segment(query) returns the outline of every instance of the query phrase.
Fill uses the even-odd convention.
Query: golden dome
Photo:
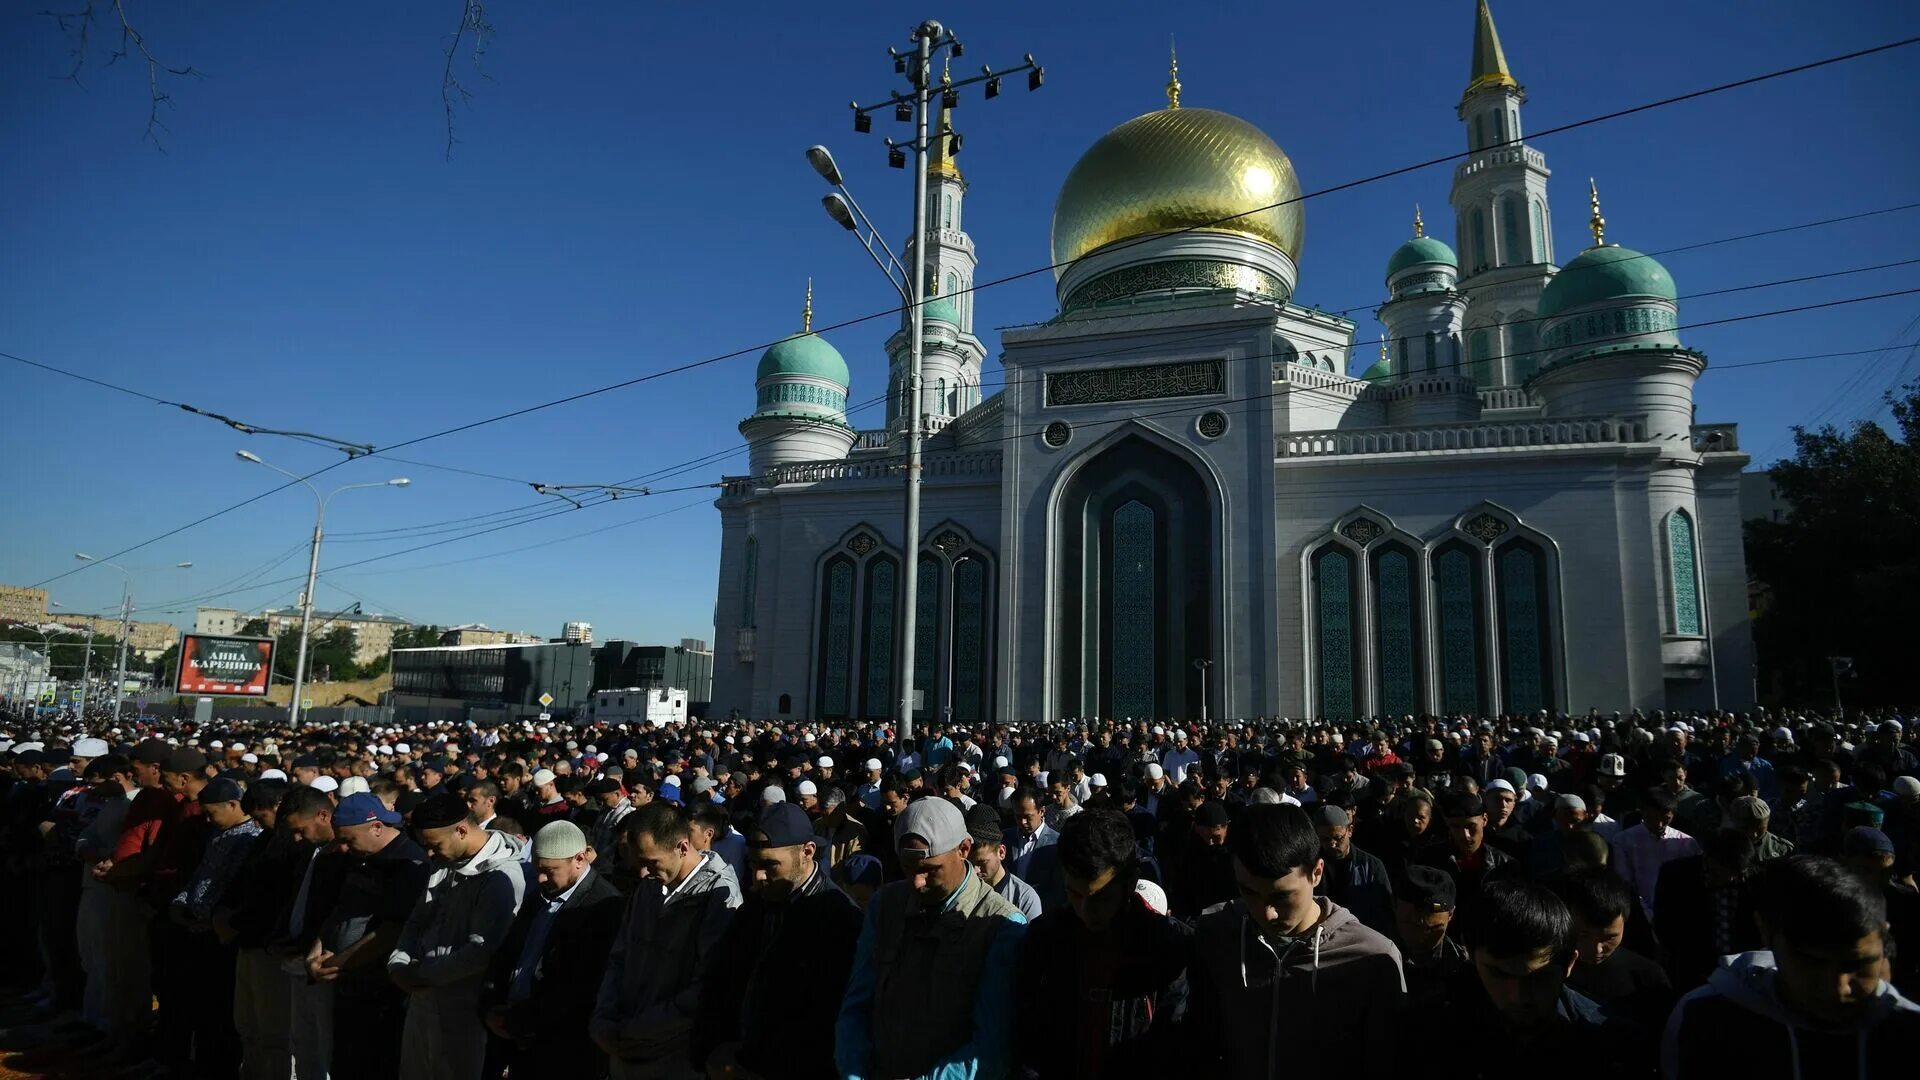
[[[1216,110],[1175,107],[1145,114],[1121,124],[1098,140],[1077,162],[1060,190],[1053,218],[1052,250],[1057,278],[1072,261],[1118,240],[1182,229],[1244,236],[1272,244],[1297,262],[1303,238],[1304,217],[1297,177],[1288,157],[1268,136],[1246,121]]]

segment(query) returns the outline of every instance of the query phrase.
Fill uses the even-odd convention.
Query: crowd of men
[[[1900,715],[1402,717],[1366,723],[1074,721],[963,730],[937,725],[904,742],[887,725],[697,720],[685,725],[286,725],[0,713],[0,983],[0,1048],[7,1068],[55,1075],[374,1080],[381,1078],[961,1078],[1509,1076],[1826,1077],[1911,1075],[1920,1048],[1920,918],[1920,760]]]

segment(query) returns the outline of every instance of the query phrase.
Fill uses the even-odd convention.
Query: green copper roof
[[[951,299],[942,296],[933,298],[926,303],[923,310],[923,322],[938,320],[958,327],[960,323],[957,309]]]
[[[850,387],[850,374],[846,362],[836,349],[816,334],[804,333],[791,336],[776,343],[764,352],[758,364],[756,380],[779,375],[798,375],[819,378],[843,387]]]
[[[1454,251],[1443,242],[1432,237],[1421,236],[1410,240],[1396,250],[1387,264],[1386,275],[1388,279],[1408,268],[1423,264],[1442,264],[1457,268],[1458,262]]]
[[[1360,377],[1364,380],[1372,382],[1382,382],[1391,376],[1389,360],[1383,357],[1370,366]]]
[[[1537,315],[1544,318],[1572,309],[1609,301],[1643,298],[1673,301],[1677,295],[1674,283],[1664,267],[1651,257],[1630,249],[1611,245],[1587,249],[1566,265],[1542,292]]]

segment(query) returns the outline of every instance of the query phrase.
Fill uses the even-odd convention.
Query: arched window
[[[828,562],[822,573],[820,609],[821,627],[821,662],[818,681],[819,713],[823,718],[847,718],[851,712],[851,670],[854,613],[855,569],[850,558],[837,556]]]
[[[1525,257],[1527,247],[1522,240],[1522,214],[1519,198],[1510,197],[1501,201],[1502,231],[1501,243],[1502,251],[1501,264],[1508,265],[1520,263]]]
[[[932,556],[924,555],[919,559],[917,580],[914,689],[920,693],[919,704],[914,710],[916,717],[927,717],[937,697],[938,671],[937,637],[941,619],[940,562]]]
[[[985,558],[969,555],[957,560],[953,571],[954,603],[952,657],[952,697],[953,717],[956,722],[979,723],[986,719],[986,685],[989,632],[986,621],[989,580],[988,567]]]
[[[1470,149],[1476,151],[1485,146],[1484,129],[1484,115],[1474,115],[1471,124],[1471,142]]]
[[[883,719],[889,716],[894,700],[894,652],[897,611],[897,563],[891,556],[876,556],[867,563],[862,638],[863,645],[862,716],[871,719]]]
[[[1455,540],[1442,547],[1433,557],[1435,628],[1441,709],[1448,714],[1477,714],[1486,711],[1482,672],[1484,609],[1481,582],[1480,551]]]
[[[1154,713],[1157,651],[1156,644],[1156,516],[1152,508],[1134,499],[1117,508],[1112,515],[1111,625],[1112,647],[1112,714],[1122,716],[1145,716]]]
[[[1545,244],[1546,232],[1542,204],[1537,200],[1531,200],[1531,206],[1533,235],[1532,239],[1533,259],[1534,263],[1543,263],[1547,261]]]
[[[779,714],[783,716],[790,715],[792,710],[792,698],[790,694],[782,693],[778,699],[777,710]]]
[[[1683,510],[1675,510],[1668,515],[1668,543],[1673,602],[1673,622],[1676,635],[1699,636],[1703,634],[1694,529],[1691,517]]]
[[[1429,331],[1425,336],[1425,370],[1431,372],[1435,370],[1437,366],[1438,343],[1439,335],[1437,331]]]
[[[1325,718],[1350,719],[1356,715],[1356,696],[1358,652],[1355,646],[1357,581],[1353,555],[1339,545],[1329,544],[1316,553],[1311,563],[1314,595],[1314,621],[1317,658],[1318,715]]]
[[[1481,386],[1489,385],[1491,377],[1490,369],[1491,347],[1490,336],[1487,330],[1476,330],[1469,337],[1468,373],[1476,385]]]
[[[1376,549],[1370,560],[1374,618],[1374,650],[1379,713],[1395,717],[1420,711],[1419,673],[1422,669],[1420,591],[1418,585],[1416,556],[1405,546],[1395,543]]]
[[[1550,707],[1552,684],[1547,563],[1543,550],[1529,540],[1512,540],[1497,549],[1494,556],[1498,607],[1503,709],[1510,713],[1529,713]]]
[[[1538,335],[1538,324],[1532,312],[1523,311],[1516,314],[1510,325],[1511,348],[1508,353],[1509,381],[1516,384],[1524,381],[1537,371],[1542,358]]]
[[[1485,213],[1481,208],[1475,208],[1471,214],[1471,245],[1470,272],[1477,271],[1485,268],[1493,262],[1489,251]]]
[[[957,298],[960,290],[959,283],[959,278],[956,273],[950,272],[945,276],[944,291],[943,295],[954,298],[953,302],[957,313],[959,300]]]
[[[739,626],[747,628],[756,627],[756,604],[758,552],[757,537],[750,535],[746,540],[744,554],[744,564],[742,572],[742,606]]]

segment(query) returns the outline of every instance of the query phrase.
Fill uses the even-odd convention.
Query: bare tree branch
[[[473,94],[460,80],[455,68],[463,41],[470,37],[472,41],[470,60],[474,73],[491,81],[483,66],[485,51],[495,31],[486,17],[485,0],[460,0],[462,7],[460,21],[446,51],[443,72],[442,95],[447,135],[445,158],[450,161],[456,141],[455,122],[456,105],[470,105]]]
[[[173,98],[162,86],[162,76],[205,78],[204,74],[191,66],[174,67],[159,60],[149,48],[142,33],[134,26],[122,0],[109,0],[121,31],[118,46],[109,53],[105,66],[111,66],[120,59],[137,54],[147,67],[149,90],[149,115],[143,139],[150,142],[162,153],[167,152],[159,134],[170,131],[159,117],[162,105],[172,108]],[[79,74],[88,61],[91,43],[91,33],[99,0],[87,0],[81,9],[69,11],[43,11],[71,41],[69,53],[73,62],[68,72],[61,77],[80,86]]]

